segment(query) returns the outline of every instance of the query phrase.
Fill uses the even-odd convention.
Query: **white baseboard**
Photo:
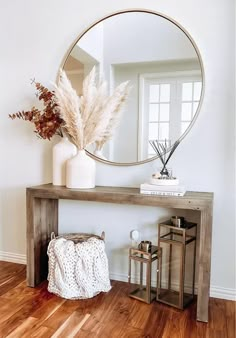
[[[219,287],[214,285],[211,285],[210,290],[210,297],[219,298],[221,299],[232,300],[236,301],[236,289],[230,288]],[[0,261],[4,261],[26,265],[26,255],[13,253],[8,252],[0,251]],[[110,278],[114,280],[126,282],[128,281],[128,275],[119,273],[111,272],[110,273]],[[197,293],[197,285],[195,289],[196,295]]]
[[[210,297],[228,300],[231,300],[236,301],[236,289],[220,287],[212,285],[211,284],[210,291]],[[110,274],[110,278],[114,280],[126,282],[128,281],[128,273],[127,275],[123,274],[119,274],[112,272]],[[196,284],[195,290],[195,294],[197,294],[197,286]],[[155,285],[155,281],[153,281],[152,284]]]
[[[15,263],[22,264],[26,265],[26,255],[13,253],[8,252],[0,251],[0,259],[1,261],[5,261]]]
[[[217,298],[225,299],[228,300],[232,300],[236,301],[236,289],[230,288],[225,288],[211,285],[210,290],[210,297]]]

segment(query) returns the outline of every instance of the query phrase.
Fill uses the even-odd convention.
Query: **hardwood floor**
[[[190,305],[184,312],[156,302],[149,305],[128,297],[128,283],[112,281],[113,289],[108,293],[102,293],[92,299],[87,300],[73,301],[63,299],[47,292],[47,282],[43,282],[39,287],[33,288],[26,287],[25,272],[25,266],[12,263],[0,262],[0,337],[20,338],[35,337],[58,337],[67,338],[71,337],[132,338],[160,338],[235,338],[235,302],[211,298],[209,320],[208,324],[196,322],[196,302]]]

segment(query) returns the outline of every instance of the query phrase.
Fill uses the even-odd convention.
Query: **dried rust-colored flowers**
[[[62,129],[64,122],[61,118],[59,112],[58,106],[55,99],[54,91],[51,91],[38,82],[33,81],[32,82],[35,86],[37,90],[36,96],[37,96],[39,100],[43,102],[44,108],[42,111],[34,107],[31,108],[31,110],[18,112],[14,114],[10,114],[9,116],[12,120],[17,118],[34,123],[35,129],[35,133],[41,138],[50,140],[54,135],[58,135],[62,137]]]

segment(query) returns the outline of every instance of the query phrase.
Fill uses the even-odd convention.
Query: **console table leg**
[[[50,240],[51,232],[55,232],[57,236],[58,230],[58,199],[36,198],[29,192],[27,192],[27,263],[27,282],[28,286],[34,287],[47,278],[48,269],[47,248],[48,244]]]
[[[210,282],[211,258],[211,249],[212,227],[212,208],[207,208],[201,211],[200,237],[199,258],[198,284],[197,312],[197,321],[208,322],[208,306],[209,302]]]

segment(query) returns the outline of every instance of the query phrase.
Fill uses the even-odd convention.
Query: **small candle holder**
[[[173,225],[177,227],[183,227],[185,223],[185,218],[181,216],[172,216],[170,220]]]
[[[152,242],[150,241],[141,241],[139,245],[138,246],[139,249],[143,251],[147,252],[151,250]]]

